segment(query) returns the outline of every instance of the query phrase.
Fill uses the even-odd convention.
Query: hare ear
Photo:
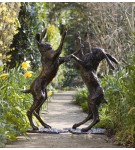
[[[41,43],[42,39],[45,37],[47,30],[47,28],[45,28],[41,34],[37,33],[35,39],[36,37],[36,40],[38,44]]]
[[[106,54],[109,59],[116,64],[119,64],[118,60],[114,57],[109,54]]]
[[[45,36],[47,31],[47,28],[45,28],[41,34],[40,41],[40,43]]]
[[[40,34],[38,32],[35,37],[36,39],[38,45],[40,42]]]
[[[114,70],[115,68],[111,62],[106,54],[105,53],[105,58],[110,68]]]

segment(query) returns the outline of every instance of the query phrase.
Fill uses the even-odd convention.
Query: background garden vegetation
[[[0,4],[0,81],[0,99],[1,103],[0,108],[0,144],[2,148],[8,141],[16,140],[16,136],[22,134],[26,134],[26,131],[29,125],[26,115],[26,111],[29,107],[32,101],[32,97],[21,93],[22,88],[29,88],[29,85],[32,81],[39,73],[41,68],[40,59],[40,54],[36,45],[35,38],[35,34],[42,31],[44,27],[48,27],[47,35],[45,40],[51,43],[54,49],[57,49],[59,44],[62,32],[67,25],[69,29],[62,54],[62,56],[68,55],[77,50],[75,43],[75,36],[78,30],[81,32],[81,36],[85,39],[85,35],[87,31],[95,36],[94,44],[105,49],[109,53],[114,55],[119,61],[116,71],[112,72],[107,66],[104,60],[99,69],[100,80],[102,85],[105,90],[105,96],[108,101],[108,105],[103,104],[100,111],[101,121],[97,126],[99,127],[110,128],[114,130],[115,134],[115,139],[121,144],[133,147],[135,146],[135,93],[134,95],[135,87],[135,46],[135,38],[134,40],[135,32],[134,20],[135,14],[135,3],[71,3],[67,2],[61,3],[50,3],[40,2],[34,3],[30,2],[26,3],[14,3],[16,2],[8,3],[0,3]],[[49,87],[52,94],[54,89],[62,88],[60,89],[72,89],[77,87],[78,92],[74,99],[83,109],[83,110],[87,112],[87,105],[86,101],[87,95],[87,89],[83,84],[80,77],[79,71],[74,63],[70,62],[61,66],[57,75]],[[22,62],[30,61],[30,67],[25,70],[22,67]],[[88,44],[85,48],[89,49]],[[90,43],[89,38],[86,39]]]

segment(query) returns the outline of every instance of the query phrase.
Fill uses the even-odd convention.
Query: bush
[[[75,102],[77,104],[81,106],[84,102],[85,104],[88,96],[88,92],[86,88],[87,87],[83,87],[81,88],[77,88],[77,92],[74,96],[73,99]]]
[[[0,60],[2,60],[4,64],[8,61],[10,61],[10,59],[8,59],[12,56],[8,54],[10,53],[9,52],[14,49],[11,49],[10,46],[12,43],[13,37],[17,32],[18,34],[18,27],[20,27],[20,24],[17,17],[18,17],[19,12],[20,8],[20,3],[16,3],[12,2],[13,3],[0,3],[0,51],[1,49],[0,56]]]
[[[26,112],[29,108],[31,103],[32,97],[28,94],[23,94],[21,91],[24,86],[27,83],[28,86],[28,79],[27,82],[23,75],[20,71],[20,68],[15,68],[11,70],[6,74],[1,74],[0,81],[0,102],[1,100],[0,111],[0,132],[2,135],[1,137],[0,135],[0,139],[5,142],[16,140],[16,136],[26,132],[27,129],[29,125],[28,120],[26,116]],[[0,142],[0,146],[5,146],[3,145],[2,145]]]

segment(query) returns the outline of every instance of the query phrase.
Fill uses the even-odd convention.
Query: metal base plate
[[[78,129],[66,128],[62,129],[50,128],[41,128],[38,130],[33,130],[31,129],[27,130],[27,132],[32,133],[45,133],[54,134],[65,133],[69,132],[73,134],[105,134],[106,130],[107,129],[97,128],[93,128],[90,130],[86,132],[82,132],[81,129],[77,128]]]
[[[73,134],[105,134],[106,130],[107,129],[97,128],[93,128],[90,130],[86,132],[82,132],[81,129],[77,128],[77,129],[68,128],[64,128],[64,130],[66,130]]]
[[[27,130],[27,132],[32,133],[43,133],[56,134],[69,132],[67,130],[63,130],[54,128],[41,128],[38,130],[33,130],[31,129]]]
[[[87,134],[91,133],[90,130],[86,132],[82,132],[81,129],[77,128],[77,129],[68,128],[64,128],[64,130],[66,130],[73,134]]]

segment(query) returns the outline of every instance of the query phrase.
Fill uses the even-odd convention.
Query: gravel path
[[[111,139],[108,139],[105,135],[93,134],[79,134],[79,135],[68,133],[55,134],[37,133],[28,133],[28,136],[24,137],[25,136],[19,136],[17,141],[6,145],[6,148],[104,148],[119,148],[119,146],[115,145],[111,142]],[[86,117],[86,114],[82,112],[81,108],[78,106],[74,105],[72,99],[72,95],[76,92],[72,91],[68,91],[66,92],[58,93],[54,95],[53,99],[49,102],[48,109],[48,111],[42,111],[42,116],[47,124],[51,125],[54,128],[62,129],[65,128],[71,128],[73,124],[83,120],[84,117]],[[84,125],[80,126],[83,127],[87,126],[89,122]]]

